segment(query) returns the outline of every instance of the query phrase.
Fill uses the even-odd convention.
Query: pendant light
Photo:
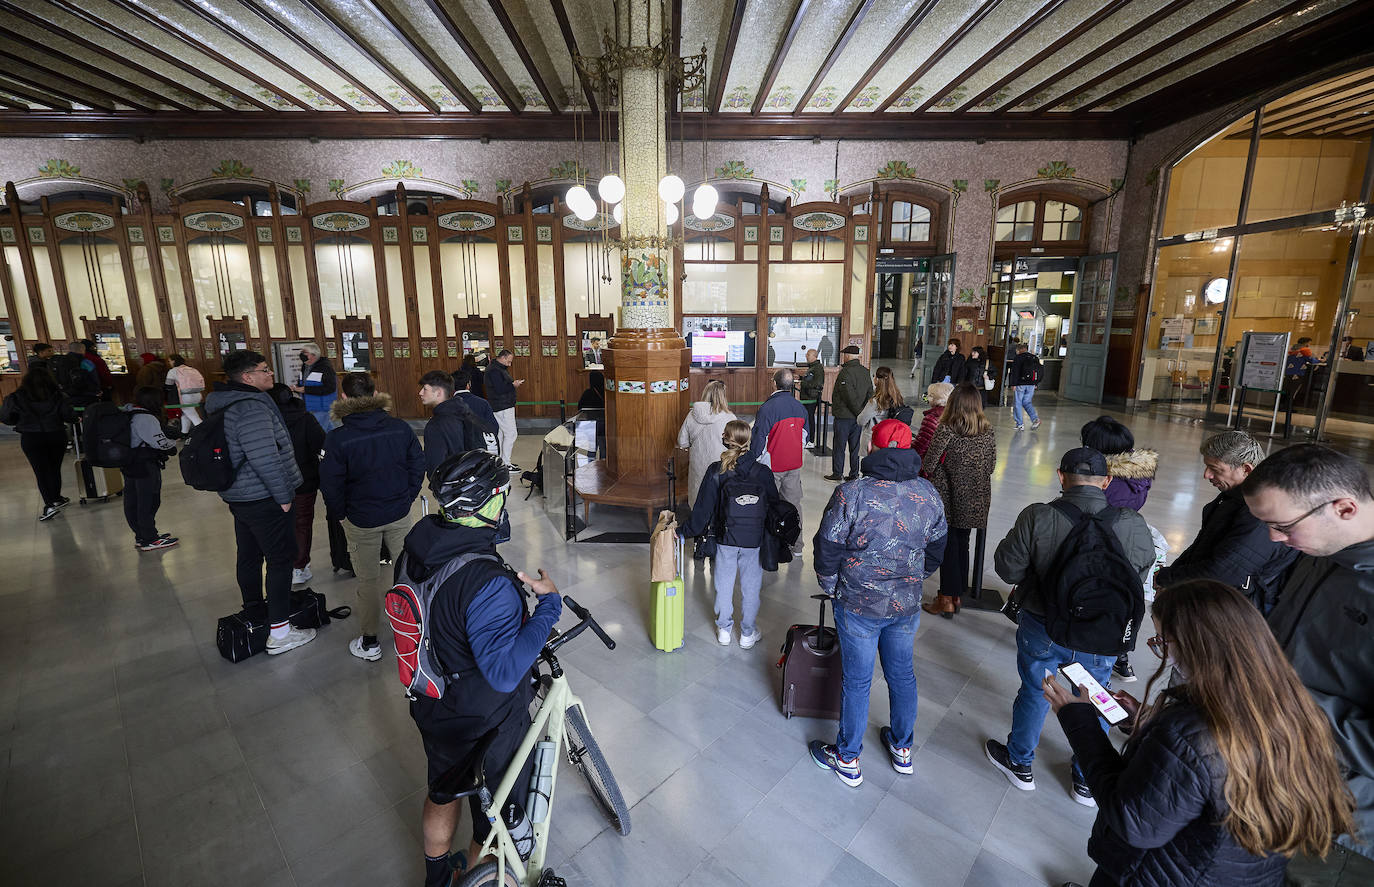
[[[602,200],[609,204],[619,204],[625,195],[625,184],[618,175],[612,173],[602,177],[598,184],[598,193]]]
[[[693,215],[700,219],[708,219],[713,217],[718,207],[719,197],[717,189],[709,184],[703,184],[696,189],[693,198]]]
[[[671,173],[660,180],[658,188],[660,196],[665,203],[675,204],[683,198],[685,191],[685,186],[681,178]]]

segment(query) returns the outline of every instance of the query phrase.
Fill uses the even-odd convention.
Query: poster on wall
[[[1289,346],[1290,333],[1249,332],[1244,333],[1241,344],[1241,370],[1239,387],[1267,391],[1277,391],[1282,389],[1282,374]]]
[[[608,337],[607,332],[603,330],[584,330],[581,346],[584,369],[604,369],[603,360],[603,349]]]
[[[218,333],[217,342],[218,352],[221,357],[227,355],[233,350],[247,350],[248,346],[245,334],[235,331],[227,331]]]
[[[371,369],[371,355],[367,333],[360,331],[348,331],[341,334],[343,349],[341,365],[344,372],[367,371]]]
[[[1160,328],[1161,340],[1160,347],[1164,348],[1174,343],[1181,343],[1185,337],[1192,334],[1192,323],[1190,319],[1179,316],[1170,318],[1164,318],[1161,322]]]
[[[112,373],[128,373],[126,362],[123,338],[119,333],[111,332],[95,332],[91,337],[96,346],[95,350],[102,357]]]
[[[478,365],[485,368],[489,363],[491,343],[484,331],[462,331],[461,336],[461,356],[466,358],[469,354],[473,355]]]

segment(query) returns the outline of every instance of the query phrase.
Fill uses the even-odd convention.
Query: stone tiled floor
[[[345,651],[355,624],[335,623],[299,652],[230,665],[214,649],[215,620],[237,607],[229,515],[213,494],[192,492],[169,469],[159,527],[182,537],[181,547],[155,555],[135,552],[118,504],[73,506],[51,522],[38,523],[36,492],[14,435],[0,436],[0,560],[0,883],[11,885],[417,885],[422,881],[419,821],[425,761],[391,662],[360,662]],[[714,643],[708,575],[698,567],[689,572],[689,643],[671,655],[649,644],[647,558],[643,545],[567,544],[537,502],[511,501],[514,538],[504,553],[515,566],[544,568],[620,642],[612,653],[587,636],[568,648],[563,661],[633,810],[630,836],[609,832],[574,774],[564,768],[550,861],[572,885],[1036,885],[1088,879],[1093,867],[1083,851],[1094,814],[1069,799],[1068,748],[1055,723],[1047,725],[1037,761],[1038,791],[1016,792],[981,757],[985,737],[1006,735],[1016,678],[1012,626],[999,615],[966,612],[955,620],[923,619],[916,641],[920,702],[914,776],[899,777],[888,767],[876,735],[888,708],[881,678],[875,681],[863,786],[852,790],[808,762],[806,740],[833,737],[834,723],[780,717],[775,699],[776,650],[787,624],[815,620],[810,556],[765,578],[761,645],[749,651]],[[1058,456],[1097,409],[1048,402],[1039,431],[1014,434],[1007,411],[994,411],[1000,445],[989,539],[995,545],[1023,505],[1052,497]],[[1159,448],[1165,468],[1143,512],[1177,548],[1186,542],[1211,491],[1199,478],[1196,450],[1203,429],[1142,416],[1130,420],[1141,443]],[[351,581],[330,575],[323,526],[317,528],[314,587],[339,604],[352,597]],[[825,460],[809,459],[804,512],[808,538],[828,494]],[[516,459],[533,464],[537,437],[521,439]]]

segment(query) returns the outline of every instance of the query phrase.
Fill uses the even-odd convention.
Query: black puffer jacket
[[[5,397],[0,409],[0,421],[7,425],[13,425],[19,433],[49,433],[63,431],[67,423],[73,421],[76,415],[69,400],[59,392],[46,400],[35,400],[22,388]]]
[[[1240,846],[1222,822],[1229,809],[1224,794],[1226,767],[1198,709],[1182,697],[1183,688],[1169,689],[1176,699],[1144,726],[1119,754],[1103,730],[1095,709],[1087,703],[1070,703],[1061,709],[1058,716],[1099,807],[1087,851],[1100,868],[1093,880],[1135,887],[1186,887],[1192,885],[1275,887],[1283,883],[1286,859],[1280,855],[1255,856]]]
[[[278,382],[269,393],[277,403],[292,443],[294,455],[302,476],[302,484],[296,488],[296,495],[314,495],[319,489],[319,464],[326,435],[315,416],[309,412],[303,399],[294,395],[290,388],[284,384]]]
[[[952,354],[946,348],[937,359],[934,368],[931,379],[932,383],[937,383],[942,381],[947,377],[956,384],[961,381],[966,358],[962,353],[956,352]]]
[[[1252,515],[1239,489],[1235,487],[1220,494],[1203,509],[1201,526],[1194,540],[1171,564],[1160,569],[1154,578],[1157,589],[1196,579],[1212,579],[1239,588],[1265,615],[1271,611],[1280,589],[1299,552],[1281,543],[1270,541],[1268,527]]]

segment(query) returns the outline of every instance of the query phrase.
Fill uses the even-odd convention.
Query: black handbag
[[[319,628],[328,624],[333,619],[343,619],[351,615],[351,607],[345,605],[331,609],[327,605],[324,595],[309,588],[293,590],[291,594],[291,608],[290,623],[297,628]]]

